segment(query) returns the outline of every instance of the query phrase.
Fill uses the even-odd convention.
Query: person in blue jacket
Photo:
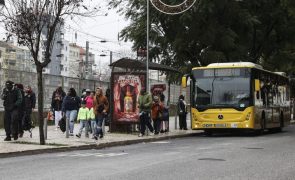
[[[74,121],[76,120],[78,111],[80,107],[81,103],[81,99],[77,94],[74,88],[70,88],[66,96],[63,101],[62,106],[62,112],[65,113],[67,119],[69,120],[69,124],[70,136],[73,136],[74,126]]]

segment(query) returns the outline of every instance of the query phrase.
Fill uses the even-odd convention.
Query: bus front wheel
[[[212,130],[204,130],[204,135],[207,136],[212,136],[213,133]]]

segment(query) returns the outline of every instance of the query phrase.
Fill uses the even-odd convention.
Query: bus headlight
[[[251,116],[251,112],[249,112],[246,117],[247,122],[249,119],[250,121]]]

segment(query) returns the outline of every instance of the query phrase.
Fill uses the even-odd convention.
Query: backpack
[[[26,131],[28,131],[34,128],[34,125],[33,127],[32,122],[28,114],[26,113],[25,112],[22,120],[22,129]]]
[[[64,132],[66,131],[66,116],[65,118],[64,115],[58,123],[59,126],[61,131]]]

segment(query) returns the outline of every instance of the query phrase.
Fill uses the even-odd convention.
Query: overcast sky
[[[65,29],[65,39],[71,42],[75,42],[82,47],[86,47],[86,41],[89,41],[90,51],[96,55],[96,64],[104,65],[108,63],[110,59],[109,54],[109,51],[113,51],[113,61],[128,55],[128,52],[131,53],[131,42],[126,43],[118,40],[118,34],[122,29],[128,25],[128,22],[113,9],[109,10],[106,6],[106,0],[102,1],[95,1],[99,2],[102,7],[101,15],[96,16],[98,17],[90,18],[80,17],[73,20],[66,20]],[[5,32],[2,23],[0,26],[0,37],[1,39],[5,38]],[[109,55],[104,57],[98,56],[102,54]],[[100,40],[106,40],[106,43],[101,43]],[[107,17],[103,15],[107,13]]]
[[[103,9],[100,15],[94,18],[77,18],[73,21],[67,21],[65,28],[66,32],[66,36],[65,38],[71,42],[76,42],[75,34],[77,34],[77,44],[83,47],[87,46],[86,45],[86,41],[89,41],[90,51],[96,55],[96,62],[100,65],[109,63],[110,56],[102,57],[98,55],[105,54],[109,55],[109,51],[113,51],[113,62],[119,58],[126,57],[127,53],[131,53],[131,42],[118,41],[118,37],[119,33],[122,29],[128,25],[128,21],[127,21],[114,10],[109,10],[105,5],[105,3],[101,2],[102,8]],[[101,43],[100,40],[106,40],[106,43]],[[107,17],[103,15],[107,13]]]

